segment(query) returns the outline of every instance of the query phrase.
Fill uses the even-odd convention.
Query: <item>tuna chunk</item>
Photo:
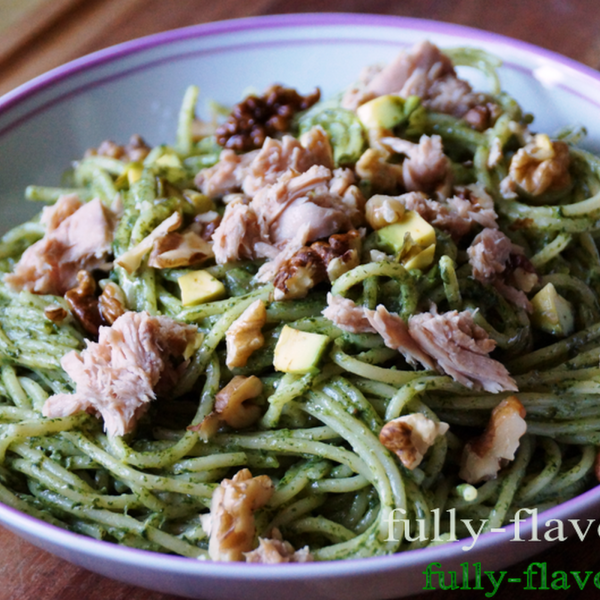
[[[487,284],[497,277],[496,276],[504,271],[512,249],[512,244],[509,238],[499,230],[486,228],[477,235],[470,246],[467,250],[474,277],[479,281]]]
[[[470,312],[451,311],[443,314],[421,313],[410,317],[408,327],[410,335],[423,350],[435,360],[442,371],[467,387],[477,389],[483,389],[492,393],[503,391],[516,391],[518,388],[506,369],[501,363],[487,356],[495,347],[495,343],[482,328],[476,325]]]
[[[367,318],[372,327],[381,335],[387,347],[397,350],[401,353],[409,364],[414,365],[419,363],[426,368],[435,369],[435,362],[423,351],[410,334],[409,329],[401,317],[396,314],[389,313],[383,305],[379,305],[375,311],[365,310]]]
[[[474,323],[471,313],[453,311],[439,315],[435,313],[421,313],[410,317],[407,325],[398,314],[391,313],[381,304],[374,311],[358,306],[352,300],[328,294],[328,307],[321,313],[342,330],[354,333],[380,333],[386,346],[399,351],[410,365],[420,364],[427,369],[433,369],[449,375],[457,381],[470,388],[483,389],[493,393],[505,390],[517,391],[516,384],[503,365],[487,356],[495,347],[495,342],[488,337],[485,331]]]
[[[396,94],[406,98],[413,95],[421,98],[423,105],[432,110],[449,114],[462,118],[472,109],[479,106],[487,107],[487,99],[484,94],[474,93],[469,83],[458,77],[449,58],[430,42],[424,41],[401,53],[391,62],[377,73],[373,72],[359,94],[354,88],[344,97],[343,106],[352,109],[373,98],[387,94]]]
[[[331,145],[323,129],[319,127],[308,132],[302,139],[305,145],[289,135],[284,136],[281,141],[270,138],[266,139],[261,149],[237,156],[232,150],[222,150],[218,164],[200,171],[196,177],[195,183],[203,193],[212,198],[220,197],[230,193],[243,191],[246,195],[252,197],[264,186],[276,183],[280,176],[290,169],[299,173],[307,171],[311,166],[319,164],[329,168],[333,168]]]
[[[416,211],[424,219],[436,227],[449,233],[455,241],[459,239],[471,230],[474,226],[479,225],[493,229],[497,228],[497,217],[492,199],[478,183],[467,186],[456,187],[453,196],[442,202],[427,198],[422,192],[412,192],[396,197],[406,209]]]
[[[406,323],[397,314],[391,313],[381,304],[374,311],[356,305],[352,300],[328,294],[328,307],[321,313],[342,330],[354,333],[377,333],[381,335],[386,346],[392,349],[397,350],[404,356],[408,363],[414,365],[419,363],[426,368],[435,369],[435,363],[428,355],[424,353],[409,333]]]
[[[407,156],[402,165],[403,181],[406,191],[413,191],[431,193],[436,193],[443,198],[449,194],[452,177],[449,158],[444,154],[441,137],[437,135],[428,136],[422,135],[417,145],[404,139],[393,137],[386,137],[381,139],[381,143],[385,148]]]
[[[269,184],[260,189],[248,205],[231,204],[227,206],[223,220],[213,235],[215,256],[218,264],[241,258],[274,258],[292,244],[295,250],[310,242],[353,228],[352,216],[359,218],[359,203],[362,209],[364,200],[355,186],[347,187],[342,196],[331,191],[330,185],[333,181],[338,189],[340,184],[335,175],[327,167],[315,166],[300,174],[293,170],[286,171],[275,184]],[[353,213],[350,209],[353,201],[357,207]]]
[[[528,312],[532,312],[532,306],[524,291],[530,291],[538,279],[533,267],[523,254],[523,250],[520,246],[513,244],[507,236],[499,230],[486,228],[481,231],[474,239],[467,251],[472,269],[474,278],[485,284],[492,284],[499,293],[510,302]],[[521,288],[515,287],[513,283]]]
[[[195,182],[199,189],[207,196],[211,198],[217,198],[227,194],[240,191],[244,180],[247,174],[249,165],[259,152],[255,151],[240,155],[229,149],[224,149],[220,154],[219,161],[212,167],[201,170],[196,177]]]
[[[50,418],[66,416],[81,411],[86,411],[101,416],[104,420],[106,432],[111,436],[123,435],[133,429],[138,418],[148,408],[148,403],[156,397],[156,387],[172,385],[178,376],[177,369],[171,359],[182,356],[195,345],[197,338],[196,326],[185,325],[164,316],[153,317],[146,313],[127,312],[116,320],[111,327],[100,327],[98,342],[87,342],[87,348],[80,353],[73,351],[63,357],[61,365],[77,386],[73,394],[57,394],[48,398],[43,408],[43,414]]]
[[[322,314],[342,330],[353,333],[375,333],[376,331],[367,318],[364,307],[356,305],[352,300],[336,295],[328,293],[327,298],[328,306],[323,310]]]
[[[6,275],[5,280],[11,287],[36,293],[62,295],[68,290],[77,286],[77,273],[81,270],[89,271],[104,266],[111,249],[114,224],[114,216],[97,198],[83,205],[75,195],[68,195],[60,198],[54,206],[45,208],[40,221],[46,225],[46,232],[43,238],[31,246],[24,252],[13,273]]]

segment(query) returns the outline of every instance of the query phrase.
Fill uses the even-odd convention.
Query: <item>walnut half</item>
[[[210,535],[209,548],[209,555],[212,560],[219,561],[244,561],[244,553],[251,551],[255,544],[255,529],[254,512],[265,505],[272,496],[274,489],[271,479],[266,474],[254,478],[248,469],[242,469],[230,480],[225,478],[214,492],[212,497],[210,515],[202,515],[202,525],[204,529]]]
[[[432,446],[438,436],[444,435],[449,428],[447,423],[433,421],[421,413],[413,413],[390,421],[384,425],[379,436],[381,443],[396,454],[407,469],[413,470],[421,463],[427,450]]]
[[[330,236],[327,242],[320,241],[301,248],[292,256],[282,264],[273,281],[275,288],[274,296],[275,300],[283,300],[305,297],[309,290],[319,283],[327,279],[334,281],[343,274],[360,264],[361,238],[358,230],[352,230],[343,234],[337,234]]]
[[[571,184],[571,178],[569,170],[570,159],[568,146],[565,142],[557,141],[551,141],[546,134],[536,134],[532,141],[517,151],[511,160],[508,177],[503,180],[501,187],[503,191],[513,192],[520,189],[532,196],[538,196],[546,192],[558,191],[567,187]]]
[[[528,428],[525,420],[526,410],[516,396],[511,396],[501,401],[494,409],[487,426],[482,435],[466,444],[463,452],[461,468],[459,475],[462,479],[471,484],[484,480],[495,478],[503,463],[512,460],[519,445],[519,440]]]
[[[264,337],[261,330],[266,321],[267,315],[265,306],[262,300],[259,299],[248,306],[240,316],[229,328],[226,333],[227,355],[226,363],[229,368],[240,367],[246,366],[248,360],[252,353],[264,345]]]

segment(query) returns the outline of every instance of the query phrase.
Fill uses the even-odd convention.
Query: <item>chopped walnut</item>
[[[520,189],[532,196],[538,196],[546,192],[558,191],[569,186],[571,182],[571,177],[569,171],[570,158],[568,145],[564,142],[558,141],[551,141],[546,134],[536,134],[531,141],[518,151],[512,158],[510,163],[508,179],[503,180],[502,190],[516,191]]]
[[[206,240],[196,231],[192,228],[188,228],[182,233],[174,231],[155,239],[148,261],[149,266],[159,269],[183,267],[197,264],[206,260],[214,256],[212,249],[212,244]]]
[[[262,392],[263,386],[261,381],[258,377],[254,376],[247,377],[243,376],[236,376],[222,389],[215,395],[215,407],[214,411],[219,417],[223,421],[235,429],[240,429],[248,426],[255,422],[260,415],[260,407],[254,404],[247,403],[247,401],[258,397]]]
[[[472,128],[478,131],[484,131],[492,126],[501,113],[501,108],[496,104],[492,102],[487,102],[487,103],[474,106],[467,111],[463,118]]]
[[[391,194],[396,193],[403,182],[403,174],[402,165],[394,164],[387,161],[391,155],[387,150],[368,148],[361,156],[357,162],[355,168],[357,174],[361,179],[369,182],[373,192],[381,194]]]
[[[305,297],[310,289],[327,278],[326,268],[318,253],[310,247],[303,246],[291,258],[285,261],[275,276],[273,282],[275,287],[274,298],[276,301],[292,299]]]
[[[446,423],[433,421],[421,413],[413,413],[392,420],[385,424],[379,435],[379,439],[384,446],[395,453],[407,469],[413,470],[421,463],[428,448],[432,446],[438,436],[444,435],[450,426]]]
[[[353,230],[344,234],[335,234],[329,237],[327,242],[316,242],[309,246],[302,247],[281,265],[273,281],[275,288],[274,296],[275,300],[298,298],[305,297],[310,289],[325,279],[333,281],[346,272],[360,264],[361,237],[358,231]]]
[[[507,282],[519,290],[528,293],[539,283],[539,276],[536,271],[534,266],[528,258],[524,254],[514,253],[510,255],[507,265]]]
[[[405,212],[405,206],[398,198],[384,195],[374,195],[366,202],[366,219],[369,225],[375,230],[381,229],[386,226],[401,220]]]
[[[463,452],[461,468],[459,475],[462,479],[471,484],[484,480],[495,478],[503,463],[512,460],[519,445],[519,439],[526,433],[527,427],[525,419],[526,413],[525,409],[516,396],[510,396],[499,403],[492,412],[487,427],[481,436],[467,443]]]
[[[307,546],[297,551],[295,551],[292,545],[283,539],[279,530],[275,528],[271,534],[271,538],[259,538],[259,547],[252,551],[245,553],[246,562],[268,564],[312,562],[314,560]]]
[[[111,325],[122,315],[127,311],[125,294],[119,286],[113,282],[107,282],[102,293],[98,299],[100,313],[103,319],[107,324]]]
[[[125,146],[121,146],[110,140],[103,141],[97,149],[89,149],[85,154],[86,157],[93,156],[103,156],[131,162],[138,162],[144,160],[149,153],[151,149],[145,142],[141,136],[134,134]]]
[[[254,512],[265,505],[272,496],[274,489],[273,484],[268,476],[264,475],[253,478],[249,469],[242,469],[230,480],[225,478],[214,492],[212,498],[210,514],[202,516],[202,526],[210,536],[209,547],[209,555],[212,560],[219,561],[244,561],[244,553],[251,551],[255,544],[255,531]]]
[[[320,96],[319,88],[307,96],[301,96],[296,90],[278,85],[273,85],[267,89],[264,95],[260,97],[250,95],[234,107],[232,112],[225,123],[217,128],[216,133],[217,143],[225,148],[243,151],[261,148],[267,137],[273,137],[290,129],[292,119],[297,112],[308,109],[319,100]]]
[[[98,298],[96,296],[96,283],[93,277],[85,270],[81,270],[77,273],[78,287],[68,290],[65,294],[65,299],[68,303],[73,314],[82,325],[86,331],[97,337],[99,331],[99,327],[104,324],[99,308]]]
[[[65,320],[68,315],[68,311],[61,306],[55,305],[48,305],[44,310],[44,314],[46,318],[55,323],[59,323]]]
[[[247,360],[254,351],[262,347],[264,343],[264,339],[261,330],[265,323],[267,315],[265,306],[262,300],[259,299],[252,303],[229,328],[226,333],[227,353],[226,365],[230,368],[246,366]]]
[[[145,255],[153,248],[155,241],[165,236],[169,233],[179,228],[182,223],[182,217],[180,212],[176,211],[172,213],[173,214],[162,222],[139,243],[122,254],[115,260],[116,264],[124,268],[130,274],[136,271],[139,267]]]

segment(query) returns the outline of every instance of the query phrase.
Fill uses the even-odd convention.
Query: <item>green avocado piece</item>
[[[559,294],[552,283],[548,283],[545,287],[540,290],[534,297],[531,302],[533,307],[532,322],[538,328],[551,334],[562,337],[570,335],[574,330],[574,312],[572,304]]]
[[[303,374],[312,373],[318,371],[317,366],[329,342],[329,337],[325,335],[306,332],[294,329],[286,325],[282,330],[274,352],[274,367],[278,371],[295,374]]]

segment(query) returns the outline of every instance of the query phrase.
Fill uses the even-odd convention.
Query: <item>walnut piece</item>
[[[205,260],[214,256],[212,249],[212,244],[203,238],[192,226],[181,233],[174,231],[167,234],[154,240],[153,247],[148,260],[148,265],[155,268],[160,269],[183,267],[197,264]]]
[[[421,463],[427,450],[432,446],[438,436],[444,435],[449,428],[447,423],[433,421],[421,413],[413,413],[390,421],[384,425],[379,435],[379,439],[384,446],[395,453],[407,469],[413,470]]]
[[[302,247],[281,265],[273,281],[275,288],[274,296],[275,300],[279,300],[305,297],[309,290],[322,281],[329,279],[332,283],[343,274],[359,265],[362,242],[359,232],[354,229],[344,234],[335,234],[329,237],[328,242],[320,241],[316,242],[309,246]]]
[[[68,311],[61,306],[57,305],[50,305],[44,308],[44,314],[47,319],[55,323],[60,323],[65,320],[68,316]]]
[[[110,325],[111,325],[122,315],[127,311],[125,295],[121,288],[114,282],[108,282],[105,286],[103,291],[98,300],[100,313],[104,321]]]
[[[103,141],[97,149],[92,148],[86,151],[85,157],[96,156],[103,156],[131,162],[138,162],[144,160],[149,153],[151,149],[146,143],[140,135],[134,134],[125,146],[121,146],[110,140]]]
[[[527,425],[525,420],[526,410],[516,396],[511,396],[501,401],[494,409],[487,426],[482,435],[466,444],[463,453],[459,477],[471,484],[484,480],[495,478],[503,463],[512,460],[519,445],[519,439],[526,433]]]
[[[73,314],[81,324],[85,330],[94,336],[97,336],[101,325],[105,324],[99,309],[99,303],[96,294],[96,283],[93,277],[85,270],[80,270],[77,274],[78,286],[67,291],[64,296]]]
[[[248,426],[255,422],[260,416],[260,407],[246,402],[259,396],[262,392],[263,386],[261,380],[254,375],[249,377],[241,376],[236,376],[222,389],[215,395],[215,407],[214,411],[219,416],[220,420],[224,421],[233,428],[240,429]]]
[[[297,112],[308,109],[320,99],[320,90],[318,89],[306,96],[300,95],[296,90],[278,85],[273,85],[267,89],[264,95],[259,97],[253,95],[249,96],[236,105],[225,123],[217,128],[216,133],[217,143],[225,148],[241,151],[246,151],[262,147],[266,137],[273,137],[290,129],[292,119]]]
[[[225,478],[214,492],[212,498],[210,514],[202,516],[202,526],[209,535],[209,555],[212,560],[219,561],[244,561],[244,553],[251,551],[255,544],[255,531],[254,512],[265,505],[272,496],[274,489],[273,484],[268,476],[264,475],[253,478],[251,472],[247,469],[242,469],[230,480]]]
[[[264,338],[261,330],[265,323],[267,315],[265,306],[262,300],[259,299],[249,305],[236,321],[230,326],[226,333],[227,354],[226,363],[229,368],[240,367],[244,367],[252,353],[264,345]]]
[[[246,562],[268,564],[276,564],[294,562],[311,562],[314,560],[307,546],[297,551],[295,551],[292,545],[283,539],[279,530],[274,527],[270,538],[259,538],[259,547],[252,551],[245,554]]]
[[[367,201],[365,209],[366,211],[366,219],[369,225],[375,230],[381,229],[386,226],[401,220],[405,212],[405,205],[396,197],[381,195],[374,195]]]
[[[558,191],[569,186],[571,182],[569,167],[570,162],[568,145],[564,142],[558,141],[551,141],[546,134],[535,134],[533,140],[517,151],[511,160],[508,177],[510,182],[503,185],[510,189],[519,188],[532,196],[538,196],[546,192]]]

